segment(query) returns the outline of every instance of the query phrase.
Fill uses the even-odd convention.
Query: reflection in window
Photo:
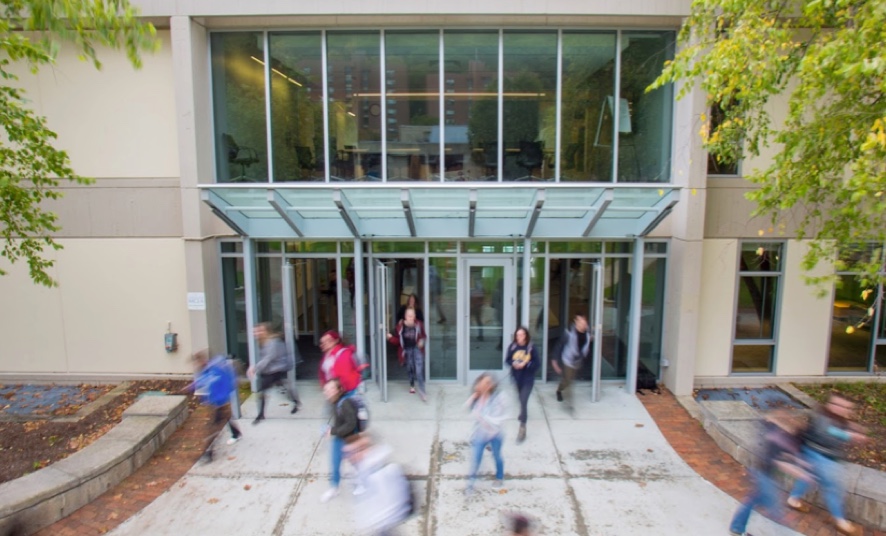
[[[321,36],[319,32],[304,33],[270,34],[272,149],[275,182],[292,181],[325,181],[325,168],[323,130],[323,105]]]
[[[384,125],[381,114],[380,79],[380,32],[328,32],[327,37],[327,74],[329,109],[329,137],[330,159],[334,154],[335,161],[330,166],[331,180],[381,180],[382,164],[381,129]],[[352,92],[344,86],[333,87],[333,80],[344,80],[347,72],[353,77],[360,73],[355,86],[362,89],[358,92]]]
[[[505,31],[503,39],[504,84],[503,101],[503,180],[534,181],[551,179],[553,175],[556,138],[557,37],[555,32],[539,32]]]
[[[497,180],[498,162],[498,32],[474,32],[446,31],[444,35],[444,66],[447,119],[444,134],[444,175],[447,181]]]
[[[836,286],[833,307],[828,363],[828,372],[868,371],[871,347],[874,334],[872,314],[876,292],[874,289],[866,289],[860,285],[855,275],[841,274],[837,276],[839,281]]]
[[[624,116],[626,110],[628,119],[619,118],[618,182],[668,182],[670,168],[671,122],[673,97],[671,84],[647,93],[646,88],[656,79],[665,61],[673,57],[674,34],[670,32],[623,32],[622,37],[622,48],[620,94],[620,115]]]
[[[737,161],[730,161],[711,153],[708,153],[707,168],[708,175],[728,175],[733,176],[739,173],[739,166]],[[725,119],[725,114],[720,104],[715,104],[710,111],[710,126],[709,131],[713,132],[722,124]]]
[[[562,86],[562,135],[560,159],[560,181],[591,181],[610,182],[612,178],[612,141],[614,129],[612,110],[613,99],[616,40],[615,32],[564,32],[562,47],[563,63]]]
[[[260,182],[268,180],[265,96],[265,76],[263,44],[263,34],[259,32],[239,32],[235,33],[211,33],[212,88],[213,92],[217,182]]]
[[[782,256],[782,243],[770,243],[746,242],[741,244],[740,257],[738,295],[736,305],[732,372],[772,372],[774,365],[774,357],[777,328],[776,322],[777,306],[783,261]]]
[[[424,32],[387,32],[385,36],[385,63],[387,71],[387,112],[389,119],[387,138],[387,180],[428,180],[432,178],[430,168],[439,164],[440,97],[439,92],[439,31]]]

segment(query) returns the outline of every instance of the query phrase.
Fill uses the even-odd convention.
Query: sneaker
[[[339,487],[332,487],[322,494],[320,498],[321,503],[325,503],[328,502],[339,495]]]
[[[411,387],[410,386],[410,391],[409,389],[410,394],[415,394],[416,392],[415,388]]]
[[[363,495],[366,491],[365,487],[359,484],[357,484],[354,489],[353,491],[353,495],[355,496],[359,496]]]
[[[266,418],[263,416],[257,416],[252,422],[253,425],[257,425],[258,424]]]
[[[427,397],[425,393],[423,392],[419,392],[419,396],[422,402],[427,402]]]
[[[466,487],[463,492],[466,498],[473,496],[475,492],[474,484],[470,482]]]
[[[492,487],[496,489],[499,489],[503,487],[503,480],[499,479],[497,479],[492,483]]]
[[[226,444],[228,445],[232,445],[238,442],[239,441],[241,436],[237,436],[239,437],[232,437],[227,440]]]
[[[299,410],[299,404],[297,403],[293,403],[293,406],[290,412],[290,414],[294,414],[298,412]]]
[[[526,429],[525,425],[521,425],[519,429],[518,434],[516,439],[517,443],[521,443],[525,441],[526,433]]]
[[[557,390],[556,393],[556,397],[558,402],[562,402],[563,400],[563,396],[561,391]]]

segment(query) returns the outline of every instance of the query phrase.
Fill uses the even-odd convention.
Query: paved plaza
[[[509,425],[504,450],[506,478],[503,490],[492,489],[492,455],[485,456],[477,493],[467,499],[463,493],[467,473],[471,419],[462,405],[470,390],[463,386],[431,386],[427,405],[408,393],[405,385],[391,384],[389,403],[380,402],[378,391],[371,387],[366,395],[371,411],[371,431],[394,448],[393,457],[416,483],[423,501],[420,512],[399,528],[402,535],[486,535],[503,533],[502,514],[517,510],[538,520],[539,535],[728,534],[728,521],[739,503],[694,472],[669,445],[637,397],[616,386],[604,386],[600,403],[590,404],[590,385],[579,385],[575,415],[571,415],[554,399],[554,384],[537,386],[530,403],[527,442],[518,446],[514,441],[518,424],[515,418]],[[318,386],[302,386],[304,409],[292,417],[281,393],[274,393],[265,422],[253,427],[249,424],[256,410],[252,399],[243,404],[244,439],[232,446],[225,445],[226,432],[219,438],[215,462],[197,464],[179,481],[146,508],[110,533],[116,535],[170,534],[348,535],[357,533],[354,515],[352,470],[346,467],[341,496],[323,505],[318,498],[328,487],[328,440],[320,436],[324,425],[323,400]],[[748,530],[757,536],[798,534],[755,514]],[[518,409],[510,384],[503,386],[515,417]]]

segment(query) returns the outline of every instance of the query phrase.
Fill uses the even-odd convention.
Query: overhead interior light
[[[275,68],[271,68],[272,72],[280,76],[289,82],[299,87],[303,87],[303,84],[297,81],[280,71]],[[250,56],[251,59],[263,66],[266,65],[264,61],[254,56]]]

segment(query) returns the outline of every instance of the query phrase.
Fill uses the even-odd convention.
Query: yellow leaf
[[[763,236],[765,234],[763,230],[759,230],[758,232],[758,236]]]
[[[846,330],[845,330],[847,334],[852,334],[856,331],[855,330],[854,326],[847,326]]]
[[[697,193],[697,189],[693,188],[692,190],[691,188],[691,195],[695,196]]]

